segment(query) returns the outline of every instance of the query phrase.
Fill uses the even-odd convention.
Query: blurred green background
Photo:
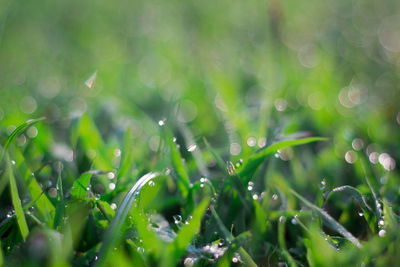
[[[399,88],[400,44],[400,10],[398,1],[296,1],[121,1],[113,3],[107,1],[55,1],[25,2],[2,0],[0,11],[0,121],[4,135],[28,118],[45,116],[57,126],[53,127],[54,141],[62,141],[63,133],[69,126],[71,120],[87,112],[97,121],[103,136],[108,137],[132,124],[139,143],[147,144],[157,132],[156,121],[163,119],[188,125],[197,141],[204,135],[220,148],[246,157],[254,143],[264,144],[283,134],[306,130],[314,134],[333,138],[335,162],[342,162],[354,138],[360,138],[364,148],[374,142],[369,152],[388,153],[391,158],[389,170],[399,157],[400,92]],[[85,87],[85,81],[94,73],[98,75],[92,88]]]

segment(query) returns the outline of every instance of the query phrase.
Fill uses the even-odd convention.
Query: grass
[[[399,2],[390,0],[384,6],[372,0],[361,1],[264,1],[253,0],[237,2],[227,1],[122,1],[118,5],[104,1],[94,3],[75,1],[28,3],[4,1],[0,12],[0,266],[393,266],[398,265],[400,197],[399,154],[399,52],[397,31]]]

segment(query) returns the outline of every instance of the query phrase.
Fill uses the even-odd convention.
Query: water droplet
[[[357,138],[352,141],[352,145],[353,149],[357,151],[361,150],[364,146],[364,143],[362,139],[358,138]]]
[[[384,237],[386,235],[386,231],[383,229],[381,229],[378,234],[380,237]]]
[[[114,183],[110,183],[108,187],[109,187],[110,190],[114,190],[116,186],[116,184]]]
[[[324,178],[320,183],[319,188],[320,190],[324,190],[326,186],[326,182]]]
[[[13,165],[17,165],[16,164],[15,160],[11,160],[11,164]]]
[[[361,211],[359,211],[358,214],[360,217],[364,216],[364,213]]]
[[[230,146],[230,153],[233,155],[237,155],[241,152],[241,148],[240,144],[236,143],[232,143]]]
[[[274,156],[275,158],[279,158],[279,153],[275,153]]]
[[[114,211],[115,209],[116,211],[117,207],[116,203],[112,203],[110,206]]]
[[[253,186],[249,185],[247,189],[249,190],[247,191],[252,191],[253,190]]]
[[[346,162],[350,163],[351,164],[355,163],[357,159],[358,158],[356,153],[353,151],[350,150],[346,152],[345,157]]]
[[[184,262],[184,266],[187,267],[191,267],[193,266],[195,262],[193,258],[189,257],[187,258],[185,258]]]
[[[384,220],[380,220],[379,223],[380,226],[384,226],[385,223]]]
[[[115,178],[115,174],[112,172],[108,172],[107,174],[107,178],[110,179],[114,179]]]
[[[150,181],[149,180],[148,185],[151,187],[155,186],[155,182],[154,181]]]
[[[173,217],[175,225],[176,224],[180,224],[182,220],[182,219],[181,215],[174,215]]]
[[[291,221],[291,222],[293,225],[297,225],[297,221],[294,217]]]
[[[27,209],[31,212],[35,211],[34,210],[34,207],[32,206],[31,206]]]
[[[197,146],[196,144],[192,144],[188,146],[187,149],[188,152],[194,152],[192,151],[196,150]]]
[[[208,179],[203,177],[200,179],[201,184],[202,183],[204,183],[208,181]]]
[[[121,155],[121,150],[119,149],[115,149],[114,152],[114,156],[116,157],[120,157]]]
[[[247,145],[251,147],[254,147],[256,144],[256,138],[252,137],[249,137],[247,140]]]
[[[255,194],[251,197],[255,200],[258,200],[259,198],[260,197],[256,194]]]
[[[278,195],[277,194],[273,194],[272,199],[273,200],[275,201],[278,200]]]
[[[164,126],[165,125],[165,121],[167,120],[163,119],[161,120],[159,120],[158,123],[159,126]]]

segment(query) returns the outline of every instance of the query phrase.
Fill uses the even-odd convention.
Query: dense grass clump
[[[396,266],[400,260],[399,250],[400,180],[399,172],[400,140],[399,1],[357,0],[321,1],[232,1],[122,0],[116,4],[111,1],[34,1],[22,2],[5,0],[0,9],[0,266],[344,266]]]

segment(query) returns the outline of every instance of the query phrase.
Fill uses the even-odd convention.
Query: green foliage
[[[400,259],[399,123],[400,76],[399,67],[399,1],[389,0],[383,4],[377,0],[279,1],[196,1],[120,0],[117,5],[111,1],[2,1],[0,12],[0,265],[13,266],[397,266]]]

